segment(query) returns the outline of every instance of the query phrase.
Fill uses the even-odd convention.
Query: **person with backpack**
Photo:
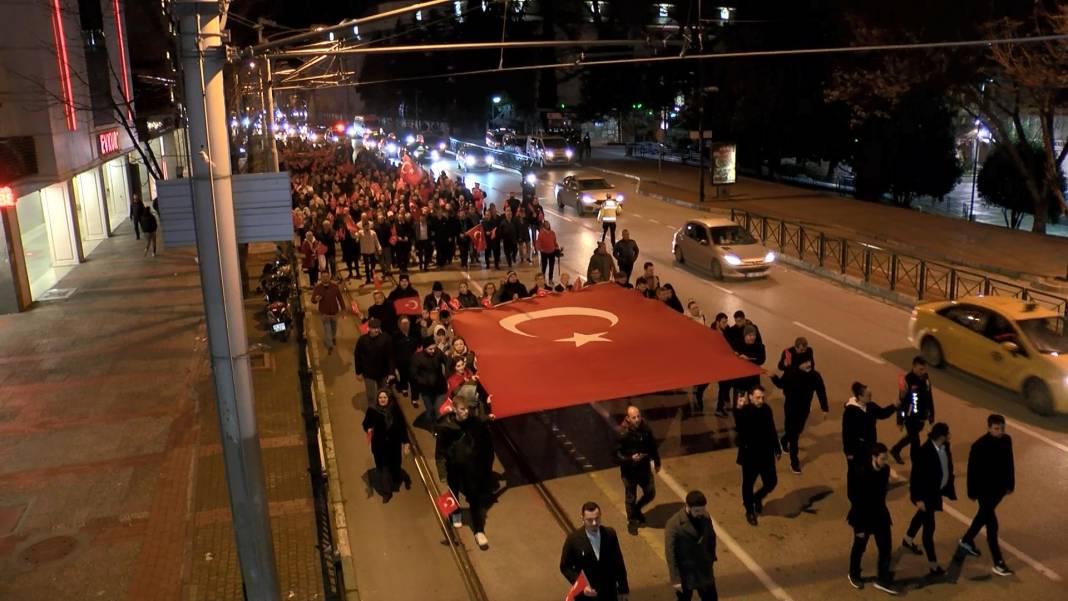
[[[150,250],[154,258],[157,254],[156,235],[158,227],[158,223],[156,218],[153,213],[151,205],[145,205],[139,220],[140,229],[145,236],[146,242],[144,256],[148,256]]]

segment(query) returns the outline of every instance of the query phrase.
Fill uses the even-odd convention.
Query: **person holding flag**
[[[617,535],[612,528],[601,525],[601,510],[596,502],[588,501],[581,508],[582,527],[571,532],[564,542],[560,563],[560,571],[572,586],[567,599],[596,599],[600,601],[626,601],[629,597],[629,587],[625,563]]]
[[[492,441],[487,422],[473,413],[466,399],[460,397],[453,400],[452,409],[442,416],[435,427],[436,439],[436,457],[439,476],[457,496],[465,497],[469,505],[475,540],[481,550],[488,550],[489,544],[485,532],[486,514],[496,482],[492,469],[495,457]],[[453,513],[453,524],[457,524],[460,513]]]
[[[485,245],[485,267],[488,269],[490,265],[491,254],[493,261],[493,267],[496,271],[500,269],[501,247],[501,239],[498,233],[498,228],[501,222],[501,218],[497,213],[495,204],[491,202],[481,224],[484,233]]]

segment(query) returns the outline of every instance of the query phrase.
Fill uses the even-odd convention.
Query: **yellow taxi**
[[[1013,297],[989,296],[969,296],[953,301],[930,302],[917,305],[911,314],[908,327],[908,338],[930,365],[938,367],[949,363],[964,371],[1019,393],[1027,406],[1041,415],[1068,412],[1068,341],[1063,314]]]

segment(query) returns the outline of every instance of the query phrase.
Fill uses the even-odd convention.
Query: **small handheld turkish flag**
[[[451,398],[446,398],[443,402],[441,406],[438,410],[439,417],[449,412],[453,409],[453,403]]]
[[[466,234],[470,237],[474,249],[478,252],[484,252],[486,248],[486,243],[484,230],[482,224],[480,223],[467,231]]]
[[[454,310],[459,310],[461,309],[461,305],[459,300],[455,298],[449,300],[449,306]]]
[[[447,518],[453,513],[460,509],[458,501],[452,491],[447,489],[443,493],[436,498],[435,503],[439,512],[443,518]]]
[[[449,310],[449,306],[443,299],[439,304],[439,311],[447,311]]]
[[[358,315],[356,316],[362,315],[362,313],[359,308],[357,301],[353,300],[351,303],[351,311],[353,315]]]
[[[377,274],[375,274],[373,278],[373,282],[375,289],[379,289],[379,291],[382,287],[382,282],[381,277]]]
[[[572,285],[572,290],[575,291],[579,290],[583,288],[583,282],[581,276],[576,276],[574,281]]]
[[[366,431],[366,439],[368,444],[372,444],[373,434],[373,428],[371,428]]]
[[[369,326],[368,322],[364,321],[360,323],[359,330],[361,334],[361,335],[368,334],[369,332]]]
[[[539,288],[536,293],[537,298],[538,297],[543,297],[547,296],[548,292],[543,288]]]
[[[422,306],[418,298],[414,297],[406,297],[394,301],[394,306],[395,312],[399,315],[422,315]]]
[[[488,308],[492,308],[492,302],[490,298],[486,297],[481,300],[481,302],[482,306],[488,309]]]
[[[574,601],[578,595],[582,594],[584,590],[588,587],[588,582],[583,570],[581,571],[565,597],[565,601]]]

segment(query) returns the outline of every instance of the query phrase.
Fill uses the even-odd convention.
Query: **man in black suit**
[[[928,439],[913,458],[913,467],[910,477],[910,498],[917,510],[907,530],[902,546],[916,555],[926,553],[929,563],[930,575],[936,577],[944,575],[945,571],[938,563],[934,543],[935,513],[943,508],[943,496],[956,501],[953,471],[953,465],[949,442],[949,426],[942,421],[933,425],[928,435]],[[914,543],[914,536],[923,528],[923,551]]]
[[[972,445],[968,460],[967,493],[969,498],[978,501],[978,512],[969,528],[958,543],[959,549],[977,558],[980,554],[974,543],[975,538],[984,525],[993,563],[993,573],[1002,576],[1009,576],[1014,573],[1004,562],[998,541],[998,522],[995,510],[1003,498],[1014,491],[1015,486],[1013,450],[1011,437],[1005,433],[1005,419],[1003,415],[991,414],[987,420],[989,430]]]
[[[601,512],[597,503],[589,501],[582,505],[582,516],[583,526],[569,534],[564,544],[560,564],[561,573],[572,585],[578,578],[580,573],[584,573],[588,584],[576,599],[596,599],[600,601],[627,601],[629,594],[629,588],[625,564],[617,536],[613,529],[601,525]]]

